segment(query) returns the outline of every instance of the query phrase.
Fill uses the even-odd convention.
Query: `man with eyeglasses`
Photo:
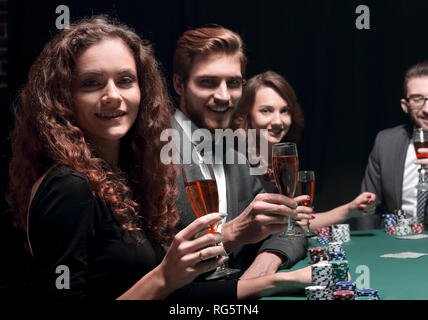
[[[361,187],[362,191],[368,191],[376,194],[377,208],[377,215],[360,218],[358,229],[380,228],[381,214],[386,213],[392,213],[396,209],[406,210],[409,216],[417,216],[417,205],[421,206],[420,213],[424,218],[425,225],[428,221],[426,203],[417,200],[418,196],[416,186],[418,182],[418,170],[421,164],[428,164],[428,159],[417,160],[412,138],[413,128],[422,128],[428,131],[428,93],[428,60],[412,66],[406,71],[403,86],[405,98],[401,99],[401,106],[404,112],[409,115],[408,122],[399,126],[383,130],[377,134],[373,149],[370,154]]]

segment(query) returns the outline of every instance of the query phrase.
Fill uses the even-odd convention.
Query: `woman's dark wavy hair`
[[[30,70],[28,79],[20,94],[15,110],[15,124],[12,134],[12,157],[9,170],[10,184],[7,196],[8,202],[15,214],[15,224],[26,231],[26,221],[31,189],[36,180],[55,164],[67,165],[87,177],[93,194],[103,199],[124,230],[145,230],[152,239],[168,245],[175,232],[175,225],[178,219],[175,201],[177,190],[175,183],[176,169],[161,162],[159,157],[161,149],[165,143],[160,141],[160,135],[163,129],[170,127],[170,119],[173,109],[171,100],[167,92],[167,87],[150,44],[144,41],[129,27],[107,16],[102,15],[83,19],[60,32],[48,42]],[[113,170],[107,162],[97,156],[95,150],[88,142],[76,122],[71,91],[73,75],[77,56],[85,49],[105,39],[121,39],[130,49],[135,59],[141,96],[141,101],[138,116],[133,126],[121,142],[120,170]]]

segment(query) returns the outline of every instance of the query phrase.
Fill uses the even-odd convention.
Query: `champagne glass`
[[[305,200],[301,202],[302,205],[308,207],[312,207],[313,203],[314,195],[315,179],[315,175],[314,171],[298,171],[298,182],[297,187],[299,196],[300,195],[309,195],[310,199]],[[306,225],[305,234],[307,237],[311,237],[317,235],[311,231],[310,230],[309,225]]]
[[[298,169],[298,160],[297,147],[295,143],[279,143],[273,145],[272,150],[273,171],[278,190],[282,194],[290,198],[293,198],[296,190]],[[279,234],[280,237],[291,238],[298,236],[304,236],[304,234],[295,230],[294,225],[291,218],[288,218],[286,231]]]
[[[196,216],[199,218],[210,213],[214,213],[219,211],[219,200],[217,186],[214,173],[210,165],[204,164],[202,161],[198,164],[182,164],[182,172],[186,193]],[[210,280],[220,278],[239,272],[241,270],[228,268],[224,262],[221,266],[216,269],[214,273],[209,274],[205,279]],[[211,233],[216,232],[219,222],[214,225],[209,226],[205,232],[201,232],[196,236],[201,236],[207,233]]]
[[[428,148],[428,131],[425,131],[421,128],[416,128],[413,132],[413,141],[417,159],[428,158],[428,154],[420,153],[418,151],[419,148]],[[419,181],[416,187],[419,190],[424,191],[428,191],[428,165],[421,165],[420,169],[418,170],[419,174]]]

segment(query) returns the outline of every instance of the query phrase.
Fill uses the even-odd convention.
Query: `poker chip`
[[[329,255],[330,261],[335,261],[346,260],[346,256],[344,252],[345,251],[341,251],[339,252],[331,252]]]
[[[419,217],[415,217],[413,216],[409,218],[410,224],[416,223],[420,222],[418,218]]]
[[[338,224],[332,226],[332,238],[334,242],[349,242],[350,240],[350,231],[349,224]]]
[[[402,225],[398,225],[397,227],[396,225],[396,230],[395,235],[400,236],[409,235],[407,234],[411,233],[411,229],[410,226]]]
[[[396,227],[398,226],[393,225],[395,226],[389,226],[388,229],[387,233],[391,235],[395,235],[396,233]]]
[[[342,242],[331,242],[328,244],[327,251],[327,252],[329,260],[345,260],[344,253],[342,245]],[[343,253],[343,259],[342,256],[335,255],[335,253]]]
[[[368,297],[372,298],[376,300],[380,300],[379,293],[378,295],[378,290],[374,289],[357,289],[356,293],[358,297]]]
[[[384,219],[385,227],[385,232],[388,233],[389,233],[389,227],[394,226],[397,224],[396,219],[394,214],[384,214],[381,216],[383,216],[385,220]]]
[[[324,227],[320,228],[318,232],[318,236],[323,236],[330,237],[330,228],[328,227]]]
[[[413,222],[411,225],[411,229],[413,233],[419,234],[420,233],[424,233],[424,224],[420,222]]]
[[[334,284],[333,280],[332,265],[329,263],[318,263],[312,265],[312,283],[317,286],[324,286],[329,287],[333,285]]]
[[[335,284],[335,291],[351,291],[355,292],[356,290],[356,284],[355,282],[347,281],[340,281]]]
[[[328,287],[324,286],[307,286],[309,287],[305,287],[305,293],[308,300],[330,300],[331,298],[331,291]]]
[[[365,296],[360,296],[362,297],[357,296],[356,298],[355,296],[355,300],[379,300],[373,297]]]
[[[335,300],[353,300],[355,299],[355,295],[353,291],[350,291],[345,290],[341,291],[336,291],[333,293],[334,299]]]
[[[324,260],[328,260],[328,259],[324,250],[324,248],[320,247],[316,247],[318,248],[311,248],[308,250],[310,255],[311,260],[311,264],[315,264],[319,262]]]
[[[339,261],[331,261],[330,263],[332,267],[332,273],[333,283],[337,284],[343,281],[348,281],[349,264],[347,260],[341,260]]]
[[[399,220],[398,221],[397,225],[400,226],[410,226],[411,222],[411,220],[406,218],[403,218]]]
[[[342,242],[330,242],[328,245],[328,249],[327,249],[329,254],[333,252],[341,252],[343,251]]]
[[[329,242],[329,237],[325,236],[318,236],[317,239],[318,243],[322,245],[327,245]]]
[[[397,220],[403,219],[407,218],[407,211],[405,210],[400,209],[396,209],[395,211],[394,209],[394,214]]]

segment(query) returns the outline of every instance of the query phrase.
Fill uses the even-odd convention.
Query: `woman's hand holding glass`
[[[225,217],[217,213],[212,213],[197,219],[178,233],[174,238],[162,262],[159,266],[164,278],[166,285],[178,288],[191,282],[199,275],[215,269],[223,264],[228,258],[222,245],[217,245],[223,241],[221,234],[216,232],[206,233],[199,237],[200,232],[214,225]]]
[[[296,210],[298,214],[296,218],[295,219],[299,225],[303,228],[310,225],[310,220],[303,218],[305,214],[306,216],[310,215],[311,219],[313,219],[316,217],[312,215],[314,212],[313,208],[309,206],[305,206],[304,207],[303,202],[309,200],[310,196],[308,195],[301,195],[294,198],[294,199],[297,203],[302,204],[297,207]]]

